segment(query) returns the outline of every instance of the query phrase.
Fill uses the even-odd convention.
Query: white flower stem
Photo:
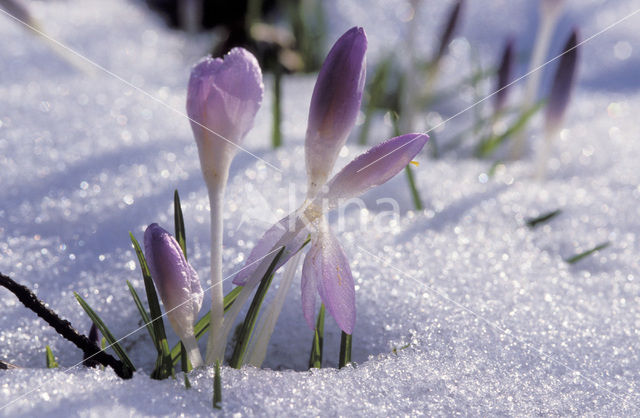
[[[223,220],[222,211],[226,179],[216,184],[208,183],[210,205],[211,225],[211,312],[209,333],[206,358],[207,364],[214,364],[216,360],[222,361],[222,357],[213,355],[214,352],[220,352],[215,346],[223,345],[222,356],[224,352],[225,341],[221,340],[220,336],[223,320],[224,310],[222,276],[222,255],[223,233]]]
[[[187,352],[188,359],[190,360],[192,366],[195,368],[203,365],[203,360],[195,337],[193,333],[191,335],[185,336],[181,338],[183,344]]]
[[[282,309],[288,292],[290,288],[302,254],[299,252],[287,263],[284,274],[277,292],[274,298],[269,305],[268,309],[261,317],[257,328],[257,332],[247,352],[246,359],[246,363],[256,367],[261,367],[266,355],[269,342]]]
[[[542,72],[539,68],[544,63],[553,33],[560,14],[561,8],[559,7],[549,11],[541,10],[541,20],[539,29],[537,34],[531,59],[529,69],[530,74],[525,88],[525,92],[521,108],[523,113],[528,111],[535,102],[539,88]],[[523,129],[514,139],[512,154],[512,158],[517,159],[522,158],[524,152],[526,139],[526,129]]]

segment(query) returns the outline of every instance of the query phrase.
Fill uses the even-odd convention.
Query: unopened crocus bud
[[[95,323],[92,323],[89,333],[88,338],[90,342],[94,345],[99,348],[100,346],[100,333]],[[89,356],[85,352],[82,364],[86,367],[97,367],[100,363]]]
[[[511,80],[511,76],[513,64],[513,39],[509,39],[504,48],[498,69],[495,99],[495,112],[497,113],[502,110],[506,101],[508,91],[508,87]]]
[[[555,131],[560,128],[567,107],[574,82],[576,71],[578,55],[577,40],[577,30],[574,29],[564,47],[554,78],[545,112],[545,122],[547,132]]]
[[[367,46],[367,39],[363,28],[353,27],[338,39],[327,56],[320,70],[311,100],[305,144],[306,163],[309,185],[307,194],[312,197],[323,186],[332,170],[339,152],[356,122],[361,103],[365,80],[366,71],[365,54]]]
[[[447,23],[443,28],[441,33],[439,46],[433,61],[436,62],[440,60],[444,54],[448,46],[452,39],[459,22],[461,11],[463,4],[463,0],[458,0],[451,10],[450,14],[448,16]]]
[[[144,235],[145,256],[151,273],[152,278],[164,305],[169,322],[186,347],[189,358],[193,366],[197,367],[203,363],[195,337],[193,325],[202,304],[204,294],[197,274],[187,261],[178,243],[172,235],[155,223],[147,228]]]
[[[187,100],[187,111],[198,147],[203,174],[207,183],[225,181],[229,165],[244,137],[252,127],[263,96],[262,74],[256,58],[244,48],[234,48],[222,58],[205,57],[192,68],[188,87]]]

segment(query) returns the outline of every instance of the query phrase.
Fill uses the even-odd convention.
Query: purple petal
[[[563,53],[557,68],[545,112],[546,130],[551,130],[558,129],[562,123],[564,116],[570,97],[575,77],[578,57],[577,38],[577,30],[574,29],[563,49]]]
[[[281,247],[285,245],[285,249],[276,266],[275,271],[287,262],[302,246],[308,235],[308,231],[304,228],[298,228],[295,226],[296,214],[291,214],[272,226],[261,238],[252,250],[243,268],[238,272],[233,281],[234,285],[243,286],[249,283],[254,283],[262,278]]]
[[[305,146],[307,171],[310,184],[310,190],[316,190],[325,183],[332,169],[338,154],[354,125],[360,108],[366,73],[365,54],[367,46],[367,40],[364,30],[358,27],[353,27],[338,39],[326,57],[318,76],[311,100]]]
[[[172,326],[178,335],[182,337],[184,329],[191,329],[202,304],[204,294],[197,274],[185,259],[181,249],[175,238],[162,228],[154,223],[146,229],[144,236],[145,257],[155,285],[161,298]]]
[[[372,148],[352,161],[339,172],[328,184],[328,190],[318,195],[314,204],[319,207],[334,207],[339,199],[356,197],[373,187],[383,184],[404,168],[418,153],[428,141],[428,135],[414,133],[392,138]]]
[[[351,334],[354,328],[356,312],[355,303],[355,288],[349,264],[336,238],[327,227],[317,235],[316,240],[307,254],[304,262],[302,276],[302,294],[303,312],[306,320],[311,328],[315,328],[315,293],[311,287],[315,284],[322,301],[341,329],[347,334]]]
[[[249,52],[242,48],[233,48],[223,59],[208,57],[204,58],[193,67],[189,82],[187,98],[187,112],[189,117],[194,120],[190,123],[199,146],[205,141],[211,141],[219,148],[230,148],[230,144],[219,136],[207,131],[198,124],[201,124],[235,144],[239,144],[247,132],[251,129],[256,114],[261,104],[263,92],[262,74],[256,58]]]

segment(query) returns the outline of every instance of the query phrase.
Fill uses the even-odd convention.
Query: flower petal
[[[234,48],[222,59],[205,57],[192,68],[187,95],[187,111],[199,150],[204,171],[205,169],[204,160],[211,160],[212,166],[220,165],[222,160],[229,160],[234,155],[236,148],[233,144],[239,145],[246,134],[251,128],[256,114],[262,102],[263,91],[262,74],[256,58],[249,52],[242,48]]]
[[[276,270],[286,263],[300,248],[304,243],[308,235],[308,229],[295,226],[296,214],[294,213],[282,219],[268,230],[265,233],[252,250],[246,261],[245,265],[236,275],[233,281],[235,285],[241,286],[254,283],[262,278],[279,250],[283,246],[285,246],[285,250],[276,265]]]
[[[181,249],[174,237],[161,227],[154,223],[147,228],[144,235],[145,256],[155,285],[167,312],[167,316],[176,333],[181,337],[188,331],[193,332],[193,323],[201,307],[204,294],[197,274],[185,259]]]
[[[355,303],[355,291],[354,284],[348,261],[337,240],[326,224],[317,235],[313,244],[305,259],[302,275],[302,299],[304,316],[309,326],[315,329],[315,293],[311,287],[315,284],[322,301],[341,329],[350,335],[354,330],[356,312]]]
[[[384,183],[394,176],[406,166],[418,153],[428,141],[428,135],[414,133],[392,138],[372,148],[352,161],[337,174],[333,178],[329,183],[326,191],[318,195],[314,201],[317,207],[326,207],[331,208],[336,206],[339,199],[356,197],[373,187]]]
[[[365,54],[367,46],[367,40],[364,30],[359,27],[353,27],[338,39],[327,56],[320,70],[314,89],[311,101],[305,143],[306,163],[309,182],[309,195],[313,197],[326,181],[332,169],[338,154],[354,125],[360,108],[366,73]]]

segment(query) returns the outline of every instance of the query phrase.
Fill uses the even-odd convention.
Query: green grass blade
[[[153,343],[156,348],[158,348],[157,340],[155,336],[154,330],[149,315],[143,305],[136,291],[133,287],[131,283],[127,279],[126,283],[133,298],[137,308],[149,334]]]
[[[325,308],[324,304],[321,304],[320,310],[318,315],[311,352],[309,362],[309,368],[322,368],[323,344],[324,327],[325,319]]]
[[[221,409],[220,403],[222,402],[222,387],[221,383],[220,364],[219,360],[216,360],[214,371],[213,397],[213,408],[217,409]]]
[[[188,358],[186,349],[183,343],[181,342],[179,343],[180,347],[180,351],[181,369],[184,373],[187,373],[192,370],[192,366],[189,361]]]
[[[372,121],[375,110],[381,107],[385,92],[387,83],[387,79],[391,68],[392,57],[390,56],[383,60],[377,67],[372,80],[367,90],[369,93],[369,97],[364,108],[364,120],[361,126],[358,141],[360,145],[366,145],[368,139],[371,122]]]
[[[514,124],[509,127],[505,132],[499,135],[494,135],[481,141],[477,147],[475,153],[477,157],[482,158],[490,156],[502,144],[508,139],[525,128],[530,119],[543,107],[545,101],[541,101],[536,104],[521,114]]]
[[[210,321],[210,310],[194,325],[194,330],[196,339],[198,339],[205,334],[209,327]],[[226,313],[233,303],[239,294],[242,289],[242,286],[237,286],[230,292],[224,297],[224,312]],[[177,343],[171,350],[171,354],[172,364],[175,366],[180,358],[180,343]]]
[[[549,221],[560,214],[562,210],[558,209],[553,211],[545,213],[539,216],[534,218],[530,218],[526,220],[526,225],[532,229],[540,225]]]
[[[352,335],[342,332],[341,337],[340,349],[339,360],[339,369],[344,367],[351,362],[352,340]]]
[[[424,207],[418,189],[417,189],[413,173],[411,168],[408,164],[405,168],[405,172],[407,177],[407,179],[411,193],[414,206],[416,210],[422,210]]]
[[[574,264],[591,255],[606,248],[612,244],[608,241],[598,245],[593,248],[583,252],[575,255],[565,260],[568,264]]]
[[[285,247],[282,247],[269,266],[262,279],[243,322],[230,364],[233,368],[240,368],[242,364],[247,347],[252,334],[259,311],[264,298],[273,278],[275,268],[284,251]]]
[[[175,236],[176,240],[180,246],[186,259],[187,259],[186,238],[184,222],[183,214],[181,206],[179,194],[177,188],[174,192],[174,214]]]
[[[123,348],[119,344],[116,339],[101,319],[88,304],[78,293],[74,292],[74,295],[81,306],[90,318],[96,325],[118,357],[124,364],[127,367],[132,371],[136,370],[133,364]]]
[[[190,389],[192,387],[189,379],[187,375],[188,374],[184,374],[184,381],[185,387],[186,389]]]
[[[49,345],[46,345],[46,364],[47,368],[58,368],[59,366],[55,359],[55,358],[51,349]]]
[[[162,379],[167,377],[173,373],[173,365],[167,340],[159,302],[153,281],[143,252],[136,238],[130,232],[130,237],[140,264],[144,282],[147,299],[149,305],[151,321],[156,339],[156,346],[158,350],[158,358],[156,361],[156,368],[152,374],[152,378]]]

